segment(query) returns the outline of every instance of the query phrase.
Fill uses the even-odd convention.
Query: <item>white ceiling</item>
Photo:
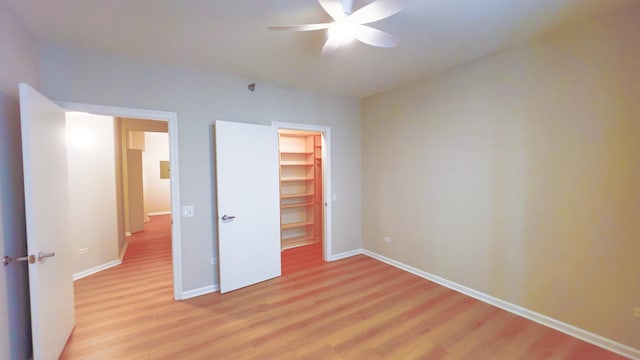
[[[38,37],[67,45],[168,63],[241,75],[256,81],[269,80],[297,87],[357,97],[367,96],[466,62],[531,37],[563,23],[606,12],[638,0],[414,0],[399,14],[371,25],[393,34],[401,40],[397,48],[389,49],[373,48],[357,42],[330,55],[321,56],[320,51],[325,39],[325,31],[298,33],[269,31],[266,26],[322,22],[329,20],[316,0],[5,0]],[[372,1],[355,0],[354,10]]]

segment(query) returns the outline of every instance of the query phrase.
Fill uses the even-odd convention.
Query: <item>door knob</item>
[[[20,257],[14,258],[10,256],[4,256],[2,259],[2,265],[7,266],[13,262],[28,262],[29,264],[33,264],[37,262],[45,262],[47,258],[55,256],[55,252],[46,253],[41,251],[36,255],[31,255]]]
[[[18,257],[14,258],[10,256],[4,256],[2,259],[2,265],[7,266],[13,262],[27,262],[31,264],[35,263],[36,261],[36,256],[34,255],[30,255],[28,256]]]
[[[38,262],[42,262],[46,261],[46,258],[53,257],[55,256],[55,252],[44,253],[42,251],[38,253],[37,258]]]
[[[225,214],[226,215],[224,215],[220,218],[224,221],[225,220],[230,220],[235,219],[235,216],[229,216]]]

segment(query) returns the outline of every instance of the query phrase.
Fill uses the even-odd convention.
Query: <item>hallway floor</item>
[[[120,359],[122,354],[115,345],[128,346],[137,339],[131,337],[136,328],[158,317],[159,313],[143,312],[150,308],[163,309],[175,303],[173,299],[172,263],[171,252],[171,215],[151,216],[151,221],[145,224],[144,231],[138,232],[127,238],[128,246],[122,264],[115,267],[76,281],[74,285],[76,326],[62,356],[63,359],[81,358]]]

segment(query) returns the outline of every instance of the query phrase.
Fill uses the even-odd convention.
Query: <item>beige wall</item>
[[[141,196],[143,203],[142,223],[139,224],[144,228],[144,223],[149,222],[148,211],[148,200],[145,175],[145,168],[144,163],[146,139],[145,136],[145,132],[141,131],[130,131],[128,134],[128,149],[140,150],[140,158],[141,164],[140,168],[141,172]],[[135,226],[131,226],[131,220],[136,216],[131,213],[132,206],[130,200],[131,195],[139,195],[137,194],[131,194],[131,184],[128,184],[128,197],[130,218],[130,227],[136,228]],[[128,152],[127,161],[131,169],[130,158],[130,153]],[[130,183],[131,181],[130,172],[128,168],[127,171]],[[135,231],[129,230],[131,233]]]
[[[85,147],[79,147],[71,140],[67,150],[70,196],[69,201],[72,224],[70,231],[73,259],[73,269],[76,274],[118,259],[119,255],[118,246],[117,201],[115,165],[114,122],[112,117],[75,113],[67,113],[66,119],[67,133],[72,136],[75,131],[82,131],[87,133],[91,139],[90,143]],[[80,255],[79,250],[84,248],[88,249],[88,253]]]
[[[338,201],[333,204],[333,252],[338,253],[361,248],[361,129],[359,100],[295,89],[271,83],[258,81],[255,93],[248,91],[247,84],[257,81],[231,75],[198,71],[156,63],[144,62],[102,53],[96,53],[63,47],[55,44],[45,43],[40,47],[42,87],[44,94],[58,100],[170,111],[177,111],[180,172],[180,193],[182,205],[194,205],[195,216],[181,220],[183,291],[198,289],[217,284],[217,265],[211,265],[211,258],[217,257],[215,183],[213,143],[213,125],[215,120],[268,124],[274,121],[303,123],[330,126],[332,138],[332,189],[338,196]]]
[[[125,232],[126,234],[125,224],[124,197],[124,191],[123,176],[124,172],[123,165],[123,149],[122,126],[120,118],[114,118],[113,125],[113,136],[115,155],[115,166],[116,188],[117,230],[117,237],[119,258],[123,258],[126,244]]]
[[[129,131],[128,136],[128,148],[131,149],[135,149],[143,151],[145,151],[145,132],[141,131]]]
[[[26,236],[24,206],[20,128],[18,93],[18,82],[26,82],[35,87],[39,85],[37,40],[4,2],[0,1],[0,221],[0,256],[9,255],[26,255]],[[0,359],[25,359],[31,356],[31,342],[27,274],[27,265],[22,264],[5,267],[0,265]]]
[[[640,128],[640,5],[560,31],[443,73],[363,100],[364,248],[638,349],[640,345],[640,319],[634,318],[631,308],[640,306]],[[392,237],[392,244],[382,242],[383,235]]]
[[[170,179],[160,179],[160,161],[169,161],[169,139],[167,133],[160,133],[144,132],[145,142],[145,150],[143,154],[144,193],[146,209],[145,214],[167,212],[171,211],[170,190]]]
[[[126,155],[127,163],[127,195],[126,199],[128,215],[128,227],[127,232],[132,234],[144,230],[145,214],[144,198],[143,179],[143,172],[142,151],[135,149],[127,149]]]

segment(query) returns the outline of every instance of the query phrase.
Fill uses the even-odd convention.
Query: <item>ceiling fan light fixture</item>
[[[344,45],[354,41],[356,38],[355,33],[356,35],[358,25],[349,22],[345,20],[337,21],[331,24],[331,25],[327,30],[328,37],[337,42],[341,45]]]
[[[333,22],[310,24],[279,26],[269,26],[270,30],[285,31],[306,31],[327,30],[327,39],[322,49],[322,54],[330,53],[340,47],[356,40],[368,45],[376,47],[389,48],[395,47],[399,41],[396,37],[378,29],[365,25],[392,16],[401,10],[405,4],[415,0],[376,0],[351,13],[353,6],[353,0],[318,0],[319,4],[333,20]]]

